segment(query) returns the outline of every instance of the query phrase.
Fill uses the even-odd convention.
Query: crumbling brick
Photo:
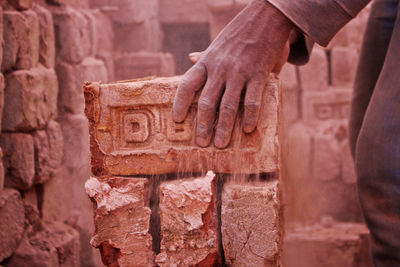
[[[21,70],[10,73],[5,76],[6,83],[5,90],[5,101],[2,125],[3,125],[3,131],[19,131],[28,132],[39,128],[43,128],[51,118],[55,116],[57,109],[57,103],[58,85],[56,73],[51,69],[47,69],[41,66],[37,68],[29,70]]]
[[[225,258],[226,263],[230,266],[279,266],[280,262],[280,258],[282,231],[281,227],[280,214],[279,185],[277,181],[261,183],[256,185],[232,184],[226,184],[222,195],[221,224],[222,239]]]
[[[36,66],[39,60],[39,21],[36,13],[31,10],[28,10],[23,12],[11,11],[3,11],[4,19],[3,23],[4,27],[4,40],[3,53],[2,72],[10,71],[16,69],[29,69]]]
[[[208,170],[225,173],[249,173],[274,172],[278,170],[278,164],[279,156],[277,142],[278,127],[279,85],[277,81],[272,79],[265,89],[260,115],[260,119],[256,130],[250,134],[243,134],[240,120],[236,124],[233,134],[232,141],[228,149],[220,150],[211,146],[207,148],[200,148],[195,144],[194,137],[196,104],[193,105],[185,122],[177,124],[171,118],[171,108],[180,77],[175,77],[100,85],[96,83],[88,83],[85,87],[86,107],[85,111],[90,123],[90,127],[92,162],[92,170],[95,175],[123,175],[175,173]],[[236,156],[236,149],[240,151],[240,157]]]
[[[148,180],[143,178],[122,178],[114,177],[96,178],[92,177],[86,182],[85,187],[88,194],[96,202],[95,221],[95,234],[91,241],[93,246],[101,249],[103,262],[109,266],[130,266],[134,265],[140,267],[152,266],[154,261],[154,256],[152,250],[152,238],[150,234],[150,219],[151,211],[149,207],[148,186]]]
[[[40,35],[39,58],[39,62],[48,68],[54,68],[55,62],[55,44],[54,27],[53,18],[51,12],[47,9],[39,5],[34,5],[34,10],[38,16],[40,29]]]
[[[34,142],[32,136],[27,134],[22,134],[18,133],[14,134],[7,133],[3,133],[0,138],[0,144],[3,150],[3,159],[5,170],[6,177],[5,178],[5,187],[11,187],[23,190],[27,190],[33,185],[35,172],[34,159]]]
[[[36,169],[35,183],[43,183],[53,177],[54,173],[60,165],[62,161],[63,155],[63,137],[61,129],[58,123],[54,121],[50,121],[47,126],[45,130],[36,131],[33,135],[35,144],[35,171]]]
[[[16,249],[22,237],[24,230],[24,223],[25,219],[24,210],[24,206],[22,200],[18,191],[11,189],[6,188],[0,192],[0,241],[0,262],[12,255]]]
[[[156,262],[160,267],[177,266],[220,266],[221,260],[219,249],[218,222],[216,199],[216,184],[215,175],[210,171],[205,177],[165,182],[160,186],[160,202],[159,206],[161,221],[161,253],[157,255]]]
[[[148,76],[163,76],[165,77],[174,75],[175,71],[174,60],[171,54],[165,53],[158,53],[141,52],[137,53],[122,54],[116,57],[114,62],[115,66],[115,74],[118,79],[123,80],[127,80],[135,78],[140,78]]]

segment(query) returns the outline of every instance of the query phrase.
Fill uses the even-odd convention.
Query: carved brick
[[[236,124],[231,144],[227,149],[221,150],[212,147],[200,148],[195,144],[194,137],[196,102],[192,107],[186,120],[183,124],[177,124],[172,121],[171,114],[171,108],[180,77],[176,77],[107,84],[89,83],[85,84],[86,114],[89,120],[90,127],[92,162],[92,170],[95,175],[118,175],[157,174],[200,171],[207,170],[224,173],[269,173],[278,171],[279,150],[278,145],[278,131],[279,83],[272,78],[264,90],[260,119],[256,130],[250,134],[243,134],[240,118]]]
[[[279,186],[277,181],[259,183],[258,185],[231,184],[226,184],[222,193],[221,229],[223,246],[226,263],[230,266],[280,266],[280,255],[282,239],[282,227],[280,219],[280,213]]]
[[[205,177],[190,179],[186,179],[169,182],[164,182],[160,187],[160,200],[161,234],[162,238],[161,245],[161,253],[157,255],[156,262],[160,267],[179,266],[219,266],[221,259],[219,249],[218,222],[216,200],[217,196],[217,192],[215,176],[211,171]]]

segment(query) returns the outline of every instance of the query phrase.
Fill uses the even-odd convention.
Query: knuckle
[[[257,112],[259,109],[261,105],[261,102],[256,100],[252,100],[245,103],[245,109],[249,111],[250,112]]]
[[[235,105],[233,103],[229,102],[225,103],[221,103],[220,110],[220,112],[226,114],[230,114],[235,113],[236,109]]]
[[[209,111],[213,109],[213,102],[207,97],[203,97],[199,99],[198,104],[198,110],[201,111]]]

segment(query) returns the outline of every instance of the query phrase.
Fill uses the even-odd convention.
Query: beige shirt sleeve
[[[267,0],[284,14],[305,34],[322,46],[326,46],[333,37],[343,26],[357,15],[371,0]]]

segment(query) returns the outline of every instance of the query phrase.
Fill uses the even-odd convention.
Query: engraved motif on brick
[[[192,141],[194,122],[194,110],[193,112],[191,111],[188,115],[184,122],[180,123],[176,123],[172,120],[171,116],[167,116],[166,135],[168,140],[173,142],[188,141]]]
[[[151,111],[144,109],[139,110],[125,110],[120,112],[120,124],[119,143],[121,148],[128,148],[142,144],[146,144],[151,140],[149,140],[152,133],[153,121],[153,115]]]

